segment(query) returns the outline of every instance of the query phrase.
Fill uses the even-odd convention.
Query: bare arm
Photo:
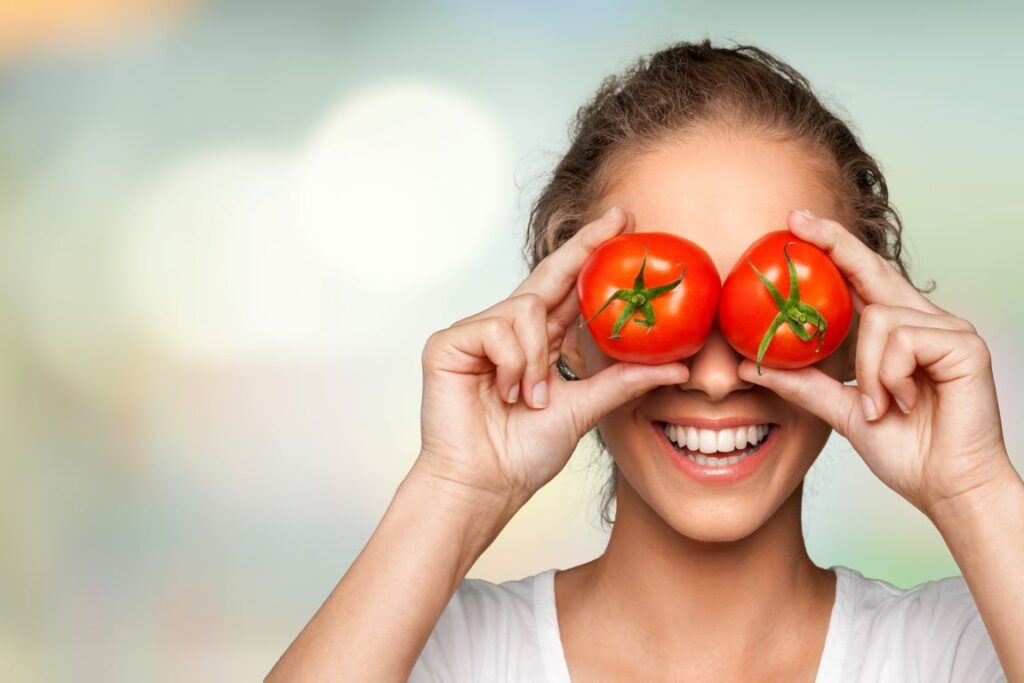
[[[1010,465],[1006,474],[988,487],[976,490],[955,500],[946,501],[929,515],[939,530],[963,574],[1009,681],[1024,681],[1024,650],[1020,647],[1024,624],[1024,502],[1024,482]],[[1009,459],[1004,454],[1005,461],[1009,466]]]
[[[370,541],[314,617],[268,675],[268,680],[405,680],[449,600],[473,563],[526,501],[564,467],[581,437],[607,412],[655,387],[686,381],[689,370],[679,362],[652,366],[618,362],[583,380],[561,383],[552,365],[568,328],[580,315],[574,286],[581,264],[602,241],[635,226],[624,211],[614,209],[584,227],[539,264],[509,298],[430,336],[423,351],[423,395],[421,415],[421,452],[410,474],[405,478]]]
[[[282,656],[268,676],[267,681],[346,680],[406,681],[420,653],[450,598],[474,562],[498,535],[522,503],[477,491],[469,491],[458,484],[439,479],[414,467],[402,482],[371,539],[311,621]]]
[[[929,517],[938,528],[963,573],[1004,670],[1011,680],[1024,682],[1024,652],[1020,647],[1024,616],[1024,484],[1009,459],[1002,431],[990,350],[972,323],[940,308],[908,283],[883,259],[838,222],[793,211],[788,218],[791,231],[826,250],[854,288],[859,319],[856,342],[856,387],[842,384],[813,366],[796,370],[767,370],[763,377],[756,374],[754,364],[745,360],[740,367],[741,378],[766,386],[827,421],[852,444],[874,474]]]

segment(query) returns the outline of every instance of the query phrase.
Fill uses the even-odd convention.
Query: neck
[[[616,521],[605,553],[594,562],[588,582],[590,597],[638,628],[646,642],[676,652],[709,646],[712,651],[722,651],[722,642],[739,652],[763,652],[766,645],[774,642],[793,625],[806,624],[813,614],[820,614],[823,602],[831,605],[833,585],[832,573],[815,566],[806,552],[801,529],[802,483],[763,526],[744,538],[726,542],[698,541],[681,535],[644,502],[620,475],[618,485]]]

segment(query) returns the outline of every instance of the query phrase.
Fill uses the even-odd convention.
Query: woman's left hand
[[[767,387],[786,399],[822,418],[847,439],[872,471],[886,484],[932,518],[936,508],[988,488],[1014,471],[1004,444],[989,351],[973,324],[938,307],[905,280],[893,267],[839,223],[793,211],[787,221],[793,234],[826,250],[853,287],[854,304],[860,318],[857,330],[855,372],[858,386],[847,386],[813,366],[792,370],[764,369],[759,377],[752,361],[743,360],[739,373],[744,380]]]

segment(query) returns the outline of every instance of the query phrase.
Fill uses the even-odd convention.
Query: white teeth
[[[717,452],[717,433],[708,429],[699,429],[699,449],[701,453],[709,454]]]
[[[718,432],[717,445],[717,452],[731,452],[735,446],[735,431],[732,429],[724,429]]]
[[[688,427],[686,430],[686,439],[685,444],[688,449],[692,451],[698,450],[700,441],[697,429],[693,427]],[[682,444],[681,440],[676,442]]]
[[[763,441],[769,430],[769,424],[750,425],[720,430],[700,429],[690,426],[666,424],[664,429],[668,438],[676,444],[693,452],[690,457],[700,464],[730,464],[732,458],[742,459],[746,455],[742,451]],[[710,459],[705,456],[716,453],[735,453],[735,455]]]

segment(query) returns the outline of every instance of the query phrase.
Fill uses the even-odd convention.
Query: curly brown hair
[[[595,206],[624,164],[667,140],[712,124],[748,129],[773,139],[794,141],[809,150],[808,161],[820,170],[833,193],[837,215],[849,217],[847,225],[866,245],[889,261],[908,282],[910,278],[902,253],[902,220],[889,199],[887,184],[876,160],[865,151],[849,125],[823,105],[803,75],[770,53],[753,46],[716,47],[707,38],[700,43],[678,42],[637,60],[620,73],[606,77],[590,101],[579,109],[569,128],[570,144],[532,206],[523,254],[531,271],[586,223],[587,213]],[[608,528],[615,522],[609,511],[616,494],[617,467],[610,457],[611,472],[602,489],[601,521]],[[608,450],[596,428],[593,432],[603,453]],[[564,378],[568,369],[562,358],[558,366]]]

